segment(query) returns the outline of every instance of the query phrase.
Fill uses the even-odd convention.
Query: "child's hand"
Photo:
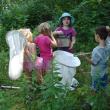
[[[61,31],[57,31],[58,35],[63,35],[63,32]]]
[[[63,32],[61,31],[54,31],[53,34],[56,35],[63,35]]]

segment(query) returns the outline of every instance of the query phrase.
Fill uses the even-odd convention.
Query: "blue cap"
[[[64,13],[63,13],[59,19],[60,22],[62,18],[66,17],[70,17],[71,19],[71,21],[73,24],[75,20],[73,16],[70,16],[72,15],[66,12]]]

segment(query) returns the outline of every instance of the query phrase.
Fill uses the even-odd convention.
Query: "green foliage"
[[[71,13],[75,17],[75,21],[74,26],[77,32],[76,43],[74,47],[76,52],[85,51],[92,51],[96,44],[94,38],[95,28],[100,25],[110,25],[109,14],[110,16],[110,0],[54,0],[1,0],[0,3],[0,40],[0,84],[14,85],[18,85],[22,88],[19,90],[8,90],[4,91],[0,89],[0,110],[8,110],[6,109],[13,110],[56,110],[89,110],[91,106],[93,110],[110,110],[110,95],[109,90],[110,92],[110,86],[106,89],[96,94],[93,93],[90,88],[91,77],[90,76],[90,67],[87,62],[81,59],[82,64],[77,70],[76,79],[78,79],[80,86],[74,91],[68,91],[68,89],[56,88],[55,89],[54,85],[58,80],[55,74],[50,73],[45,76],[45,83],[39,86],[33,81],[37,79],[36,78],[36,73],[33,72],[33,80],[31,87],[28,84],[25,77],[22,74],[22,78],[16,81],[9,80],[8,73],[9,54],[9,50],[7,46],[5,38],[7,31],[14,29],[18,29],[23,27],[27,27],[31,28],[34,36],[38,33],[35,27],[42,22],[48,21],[52,27],[53,32],[57,26],[59,17],[61,16],[62,12],[66,11]]]
[[[36,84],[35,79],[36,81],[36,73],[34,72],[32,72],[33,78],[32,85],[31,85],[27,82],[25,77],[22,76],[19,80],[13,81],[9,80],[8,75],[8,55],[7,53],[2,51],[0,54],[0,63],[1,61],[0,70],[0,82],[1,84],[21,86],[19,90],[4,90],[0,89],[0,109],[3,110],[7,110],[8,107],[9,109],[10,110],[37,110],[35,109],[40,110],[90,110],[86,108],[92,107],[92,110],[109,110],[110,108],[109,104],[110,104],[109,100],[110,96],[109,91],[110,91],[110,87],[108,84],[108,88],[95,94],[91,91],[90,86],[90,65],[87,65],[86,61],[83,61],[81,58],[82,63],[80,67],[78,68],[77,69],[76,79],[78,79],[79,83],[78,89],[77,87],[75,91],[69,91],[66,87],[64,88],[57,88],[54,86],[59,80],[57,76],[57,73],[53,73],[52,71],[46,75],[44,80],[45,82],[41,85]]]
[[[16,4],[12,5],[8,6],[10,7],[6,7],[8,8],[4,11],[3,12],[1,16],[3,17],[1,17],[2,23],[2,25],[8,30],[13,29],[17,29],[25,26],[26,18],[27,20],[27,15],[25,13],[25,6],[21,5],[20,7],[20,4]]]
[[[6,35],[5,36],[6,30],[4,26],[0,25],[0,44],[1,42],[0,47],[0,51],[4,50],[2,51],[7,51],[7,46],[5,37]]]
[[[94,31],[97,26],[102,25],[108,25],[110,24],[109,15],[108,17],[109,13],[110,6],[109,8],[110,3],[109,0],[84,0],[77,6],[76,6],[74,10],[71,10],[71,14],[72,12],[76,19],[76,21],[75,26],[77,30],[78,34],[76,49],[77,47],[79,52],[79,50],[83,50],[85,47],[85,51],[92,50],[92,49],[95,45],[94,36]],[[82,42],[84,43],[80,46],[79,46],[81,41]]]
[[[32,0],[30,1],[28,1],[27,4],[28,8],[27,9],[27,14],[29,15],[27,19],[26,25],[29,27],[36,27],[36,25],[40,24],[42,22],[49,21],[47,20],[52,20],[53,18],[52,19],[53,15],[53,10],[49,9],[49,6],[45,4],[44,3],[43,1],[39,0],[40,1],[34,0],[35,1]]]
[[[7,75],[8,75],[7,71],[8,67],[8,54],[6,52],[2,51],[0,53],[0,77],[1,75],[0,79],[0,83],[5,81],[6,79],[7,81]]]
[[[42,22],[51,20],[51,22],[53,30],[57,27],[59,17],[61,16],[62,12],[67,11],[71,13],[75,18],[75,21],[74,26],[78,34],[77,35],[77,41],[75,47],[76,51],[83,51],[84,47],[85,49],[85,51],[91,51],[96,44],[95,45],[94,36],[94,31],[96,27],[96,26],[103,25],[109,25],[110,23],[109,17],[110,11],[110,1],[108,0],[73,0],[75,1],[71,0],[69,2],[66,0],[60,0],[56,1],[48,0],[42,1],[44,0],[29,0],[25,1],[19,0],[21,1],[4,1],[0,3],[2,3],[1,10],[2,10],[0,14],[1,20],[0,20],[3,27],[6,31],[1,33],[4,35],[7,30],[14,29],[16,29],[24,27],[28,27],[35,30],[36,26]],[[82,42],[84,43],[79,43]]]

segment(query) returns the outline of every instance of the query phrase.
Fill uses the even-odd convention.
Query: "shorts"
[[[92,89],[96,91],[102,90],[103,89],[107,86],[108,82],[108,75],[106,73],[103,77],[99,78],[94,78],[96,79],[92,78]]]
[[[45,59],[44,59],[41,57],[37,57],[35,64],[35,68],[38,70],[42,70],[47,71],[51,68],[51,60]]]

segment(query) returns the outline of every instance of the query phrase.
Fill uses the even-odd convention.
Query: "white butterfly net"
[[[56,73],[57,72],[61,74],[59,74],[60,76],[61,77],[62,77],[61,81],[59,82],[63,85],[68,85],[69,89],[72,89],[73,90],[76,85],[77,87],[78,83],[78,82],[74,77],[76,73],[76,67],[80,66],[80,62],[81,63],[78,57],[74,57],[74,55],[68,52],[60,50],[58,50],[54,52],[54,62],[56,63],[55,66],[57,69]],[[75,86],[73,87],[70,86]]]
[[[16,30],[12,30],[14,31],[9,31],[6,36],[6,41],[9,47],[9,53],[10,57],[9,64],[9,75],[10,79],[14,80],[18,79],[21,75],[23,70],[23,63],[24,49],[26,44],[26,40],[24,36],[19,32]]]

